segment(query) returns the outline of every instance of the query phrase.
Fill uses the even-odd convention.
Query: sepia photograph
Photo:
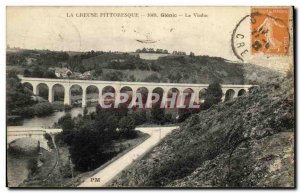
[[[218,189],[281,188],[296,189],[295,137],[296,119],[294,36],[295,10],[293,6],[6,6],[6,70],[6,184],[7,188],[86,188],[133,189],[137,188],[158,189],[168,188],[175,189]]]

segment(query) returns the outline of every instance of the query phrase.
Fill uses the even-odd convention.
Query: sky
[[[250,7],[242,7],[238,8],[234,7],[7,7],[7,44],[11,47],[17,47],[29,49],[45,49],[63,51],[88,51],[92,50],[99,51],[115,51],[128,52],[145,47],[150,48],[184,51],[187,53],[193,52],[197,55],[205,55],[221,57],[230,60],[237,60],[231,48],[231,36],[234,29],[237,24],[245,15],[249,14]],[[101,13],[137,13],[140,17],[99,17]],[[97,14],[97,17],[82,17],[82,13],[90,13]],[[161,13],[175,14],[179,17],[161,17]],[[193,13],[204,14],[208,17],[195,17]],[[142,43],[136,40],[150,40],[155,43]],[[155,13],[159,17],[147,17],[147,13]],[[190,17],[185,17],[185,15],[190,15]]]

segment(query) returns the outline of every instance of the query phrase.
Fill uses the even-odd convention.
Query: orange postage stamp
[[[289,51],[289,46],[290,38],[289,29],[290,9],[288,8],[270,7],[258,8],[251,8],[251,48],[252,54],[261,53],[272,55],[287,55]]]

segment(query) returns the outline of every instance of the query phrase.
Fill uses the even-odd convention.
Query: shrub
[[[75,165],[75,169],[82,171],[86,171],[94,169],[111,158],[112,157],[111,153],[107,152],[111,147],[111,139],[108,134],[108,132],[105,127],[100,127],[100,123],[99,125],[92,121],[90,121],[78,126],[78,127],[74,132],[73,141],[70,147],[70,153],[72,161]]]
[[[145,111],[142,111],[138,112],[134,112],[130,115],[133,117],[135,121],[136,126],[139,125],[140,125],[146,122],[147,120],[146,112]]]
[[[152,74],[150,75],[143,80],[145,82],[160,82],[160,79],[158,75],[156,74]]]
[[[46,134],[45,132],[44,137],[47,141],[47,144],[50,149],[54,149],[54,146],[51,135],[47,133]]]
[[[223,95],[221,87],[222,86],[218,83],[216,82],[209,85],[207,91],[206,98],[203,104],[201,104],[201,110],[206,110],[208,109],[215,104],[220,103]]]
[[[30,174],[35,174],[38,170],[38,163],[36,158],[31,158],[28,162],[28,163],[27,167],[30,172]]]
[[[75,124],[73,120],[72,119],[71,114],[67,113],[65,116],[61,117],[58,121],[58,126],[59,124],[62,128],[62,138],[63,142],[70,145],[72,143],[74,132],[74,128]]]
[[[72,106],[70,105],[66,105],[65,103],[64,108],[64,109],[67,113],[68,112],[72,109]]]
[[[172,123],[173,123],[172,113],[171,115],[171,113],[167,113],[166,115],[165,113],[165,122]]]
[[[151,121],[156,124],[164,124],[165,122],[165,110],[164,108],[160,108],[160,104],[158,103],[156,104],[154,104],[151,111]]]
[[[135,127],[136,127],[135,121],[133,117],[131,116],[128,116],[121,118],[119,122],[119,127],[121,135],[122,136],[125,138],[132,138],[136,137]]]
[[[186,108],[182,109],[178,109],[178,113],[179,117],[178,115],[178,121],[179,123],[184,121],[192,114],[190,110]]]
[[[34,117],[35,113],[34,109],[31,107],[22,107],[24,108],[20,108],[16,109],[17,114],[24,118],[30,118]]]
[[[107,72],[104,76],[104,80],[109,81],[121,81],[123,77],[123,73],[118,71],[113,71],[111,72]]]
[[[35,103],[32,99],[31,94],[32,96],[31,92],[28,92],[29,89],[27,88],[22,84],[17,76],[18,72],[13,70],[11,70],[7,72],[6,81],[6,103],[7,111],[8,115],[17,114],[18,110],[24,107],[29,107]],[[26,114],[21,113],[24,115]],[[17,113],[12,113],[15,112]]]
[[[49,102],[42,102],[44,103],[39,103],[35,104],[32,108],[34,109],[34,114],[39,117],[47,116],[53,113],[54,112],[52,106]]]
[[[86,117],[88,113],[88,111],[87,107],[84,107],[83,112],[83,116]]]
[[[69,162],[60,167],[60,171],[64,178],[71,178],[72,176],[72,172],[71,167]]]
[[[23,73],[23,76],[26,77],[30,77],[31,76],[31,72],[27,69],[25,69]]]
[[[64,106],[63,102],[61,101],[55,101],[51,103],[52,107],[54,111],[63,111],[65,107]]]

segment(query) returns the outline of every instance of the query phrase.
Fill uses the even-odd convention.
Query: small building
[[[91,71],[87,71],[85,72],[79,76],[81,79],[91,79],[92,77],[92,72]]]
[[[72,71],[70,69],[66,68],[55,68],[55,75],[59,78],[68,78],[69,76],[68,75],[72,74]]]
[[[36,58],[32,58],[28,57],[26,59],[26,63],[27,65],[31,65],[36,64],[37,59]]]

